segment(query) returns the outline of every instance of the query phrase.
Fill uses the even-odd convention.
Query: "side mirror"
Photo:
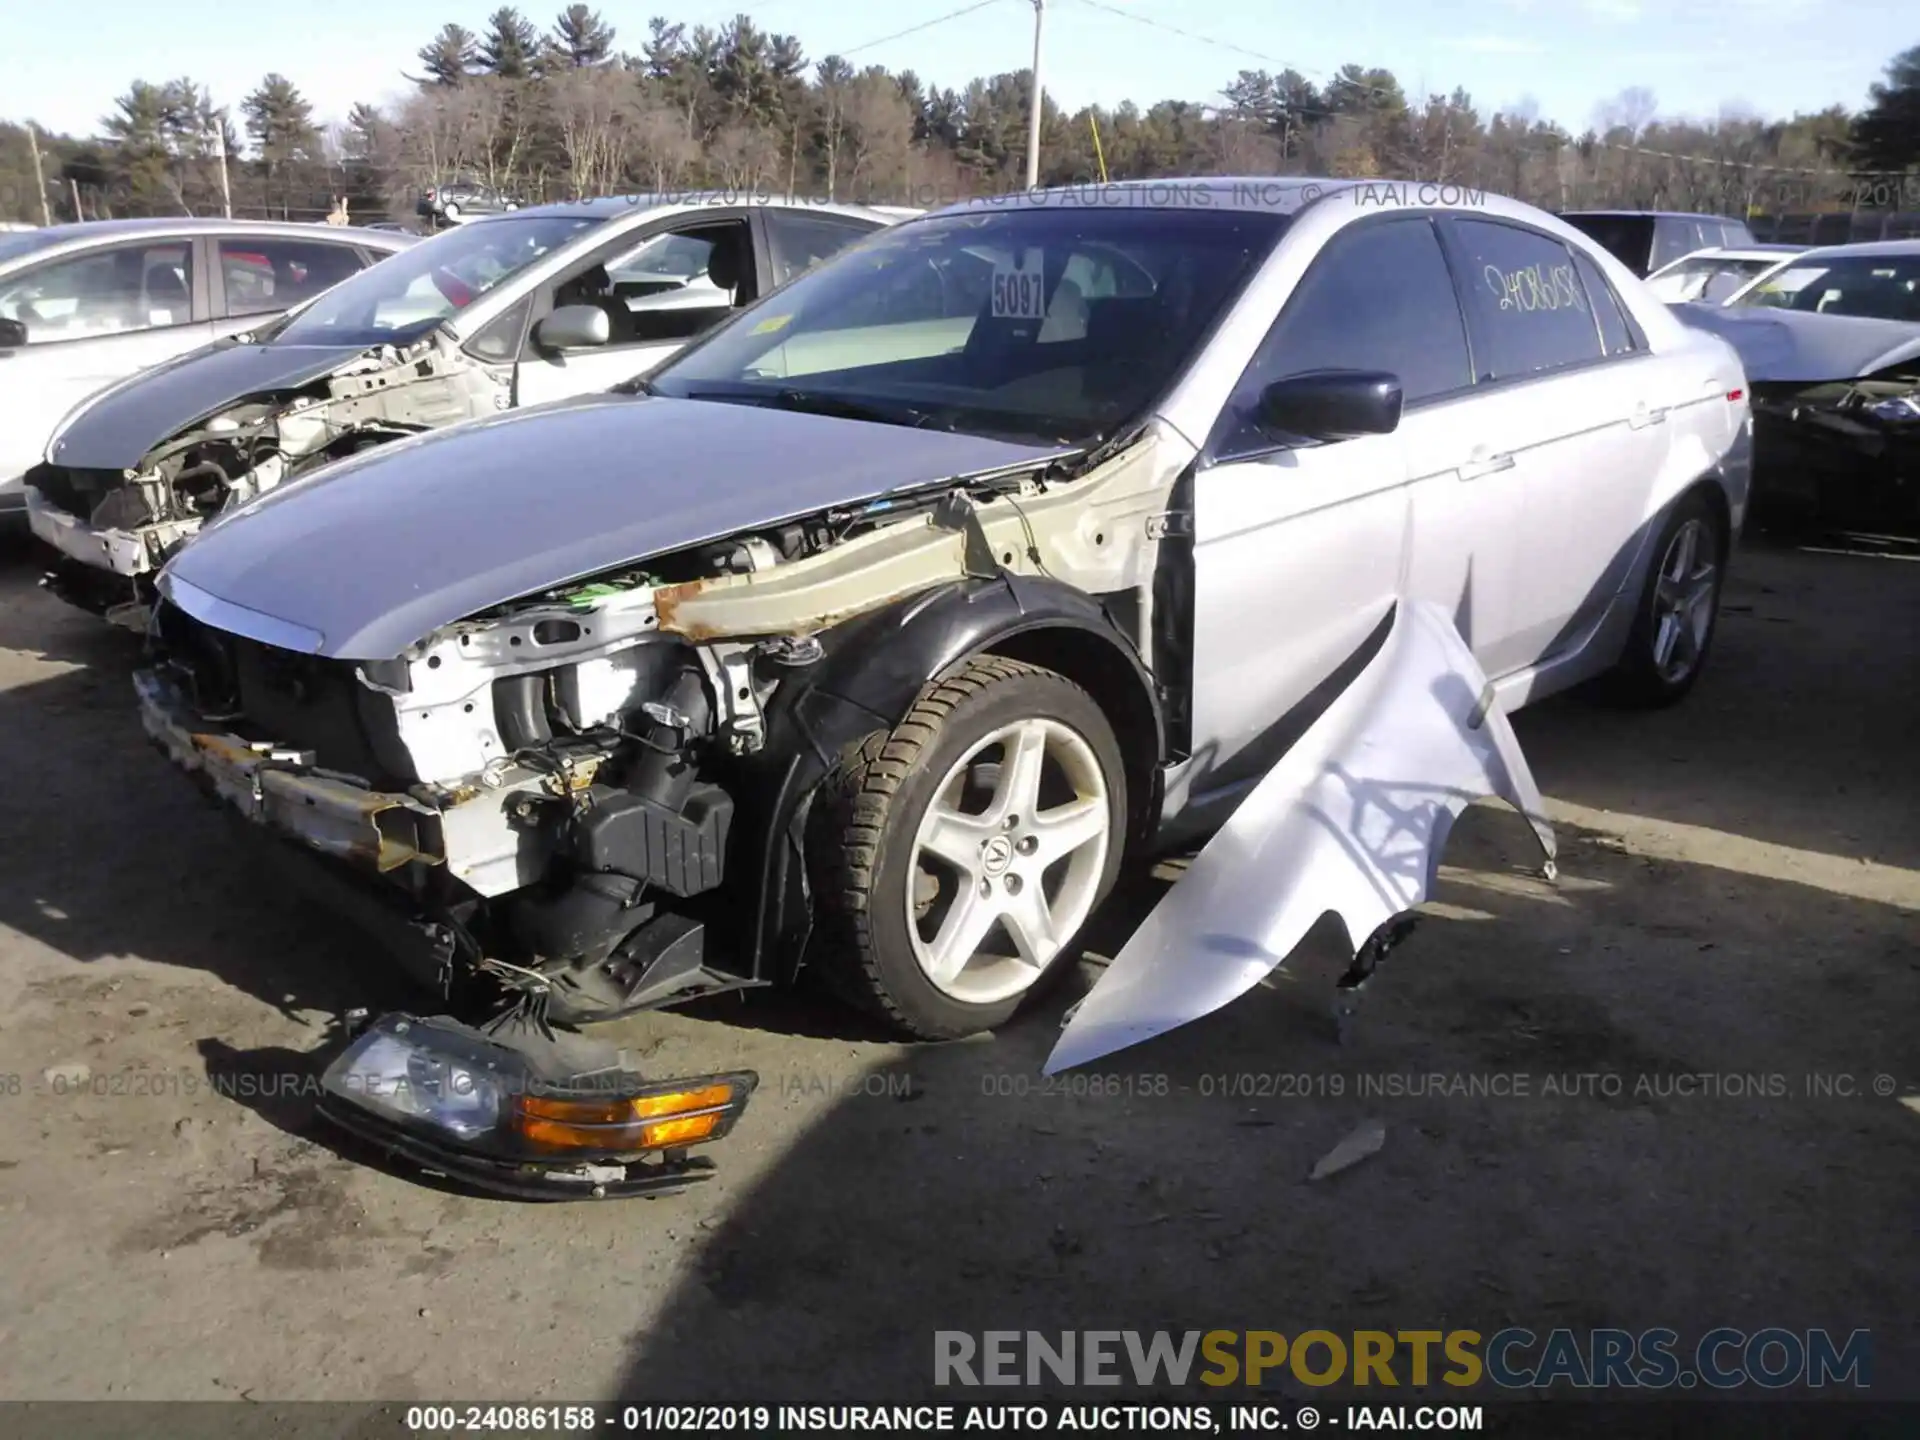
[[[0,349],[10,350],[27,346],[29,342],[29,334],[26,326],[21,321],[0,317]]]
[[[536,341],[544,349],[558,351],[592,348],[609,344],[611,337],[611,322],[609,316],[598,307],[587,305],[567,305],[556,309],[539,323],[536,329]]]
[[[1267,430],[1319,441],[1336,441],[1368,435],[1390,433],[1397,429],[1403,406],[1403,392],[1398,376],[1384,372],[1331,370],[1297,374],[1269,385],[1260,396],[1256,410],[1258,423]]]

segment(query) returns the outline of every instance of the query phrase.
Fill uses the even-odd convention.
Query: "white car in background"
[[[1743,247],[1710,247],[1687,254],[1651,273],[1645,283],[1666,303],[1728,304],[1734,294],[1758,277],[1778,269],[1807,248],[1795,245],[1768,244]]]
[[[142,625],[154,573],[209,520],[330,459],[463,421],[607,388],[650,369],[743,306],[895,219],[858,207],[751,197],[697,196],[611,197],[476,217],[413,244],[406,253],[271,324],[257,326],[111,387],[66,414],[27,476],[26,506],[32,531],[57,552],[48,587],[74,604],[133,626]]]
[[[59,419],[89,395],[128,376],[282,312],[415,241],[410,235],[318,225],[172,217],[30,227],[0,236],[0,358],[6,383],[0,387],[0,523],[25,523],[24,472],[39,462]]]

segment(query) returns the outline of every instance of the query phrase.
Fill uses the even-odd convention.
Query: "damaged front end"
[[[1920,524],[1920,362],[1908,362],[1867,377],[1814,382],[1753,382],[1756,505],[1779,516],[1851,528],[1910,528]]]
[[[476,976],[553,1022],[581,1024],[779,979],[762,946],[767,887],[802,882],[792,866],[770,881],[761,862],[769,844],[782,854],[796,749],[819,761],[815,721],[788,716],[782,747],[769,751],[769,729],[805,690],[807,672],[859,647],[856,620],[945,591],[1000,594],[1015,576],[1057,592],[1071,575],[1078,594],[1147,595],[1153,581],[1156,516],[1182,456],[1151,437],[1077,477],[1043,458],[731,537],[492,607],[433,631],[388,661],[318,655],[310,637],[237,614],[170,568],[152,629],[153,663],[135,678],[148,735],[234,812],[308,852],[304,874],[383,936],[409,973],[443,997]],[[909,696],[926,678],[912,658],[899,678]],[[755,832],[745,849],[730,840],[743,821]]]
[[[134,630],[143,630],[154,595],[153,578],[171,556],[207,524],[329,461],[393,440],[506,408],[511,392],[511,367],[482,365],[463,352],[448,333],[438,330],[411,344],[363,349],[309,373],[282,363],[269,386],[225,402],[167,434],[127,466],[110,463],[126,457],[125,433],[149,420],[134,390],[112,390],[72,419],[51,446],[48,459],[25,476],[29,524],[58,557],[43,582],[61,598]],[[224,360],[269,354],[274,347],[251,347],[243,339],[210,358]],[[174,377],[165,370],[151,379],[164,388]]]

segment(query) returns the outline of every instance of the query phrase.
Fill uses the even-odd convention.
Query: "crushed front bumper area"
[[[170,550],[201,527],[199,521],[158,523],[133,529],[99,527],[51,502],[35,487],[26,488],[26,510],[33,533],[57,551],[80,564],[133,580],[152,575],[163,565]]]
[[[244,818],[330,857],[383,874],[417,861],[437,865],[445,862],[441,810],[407,795],[374,791],[316,769],[312,755],[197,728],[198,719],[169,681],[155,671],[142,670],[133,677],[145,730],[177,766],[197,777]]]
[[[394,1159],[489,1193],[534,1200],[652,1197],[675,1193],[712,1176],[712,1161],[689,1155],[689,1147],[724,1139],[744,1112],[759,1076],[747,1071],[657,1081],[628,1066],[625,1053],[581,1036],[518,1020],[486,1032],[449,1019],[393,1014],[359,1034],[324,1073],[321,1117]]]

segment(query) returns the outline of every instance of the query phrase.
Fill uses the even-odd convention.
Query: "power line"
[[[1404,93],[1399,88],[1374,85],[1329,72],[1287,61],[1241,45],[1201,34],[1127,10],[1101,0],[1079,0],[1082,4],[1146,27],[1159,30],[1206,45],[1304,75],[1313,75],[1363,92],[1404,99]],[[1308,113],[1308,107],[1293,107],[1300,113]]]
[[[836,52],[844,58],[918,33],[999,3],[1001,0],[977,0],[977,2],[949,12],[899,31]]]
[[[1078,0],[1082,4],[1141,25],[1304,75],[1318,75],[1331,83],[1366,93],[1407,101],[1403,91],[1292,63],[1247,47],[1205,35],[1120,8],[1103,0]],[[1839,171],[1814,167],[1776,165],[1678,153],[1596,139],[1591,143],[1599,148],[1689,163],[1779,174],[1794,174],[1850,179],[1897,178],[1907,176],[1907,171]],[[1342,112],[1316,106],[1281,104],[1292,115],[1324,119],[1340,118]],[[1523,144],[1535,149],[1565,149],[1579,147],[1579,138],[1570,136],[1564,142],[1542,142],[1530,137],[1521,137]],[[1206,107],[1218,111],[1228,107]]]

